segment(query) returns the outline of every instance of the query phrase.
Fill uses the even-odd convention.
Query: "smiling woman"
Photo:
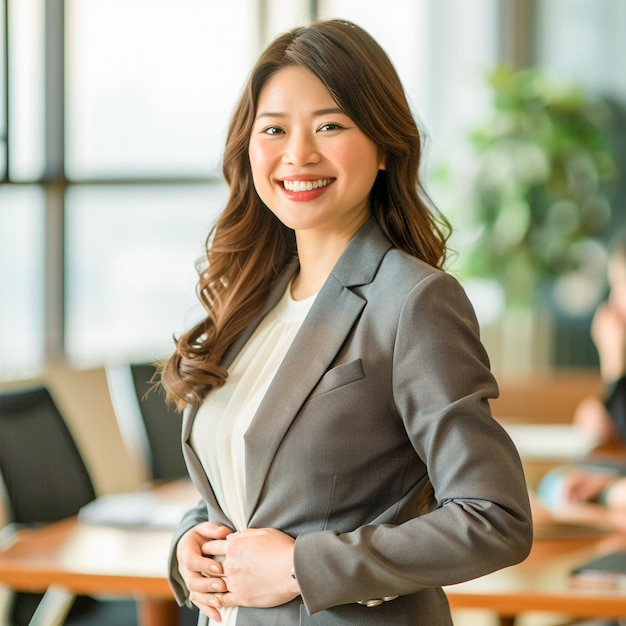
[[[207,241],[206,258],[197,290],[205,312],[204,320],[177,338],[174,353],[161,369],[168,400],[184,409],[183,448],[189,472],[204,500],[186,514],[176,532],[170,567],[171,585],[179,602],[192,601],[202,612],[200,624],[276,624],[450,626],[453,620],[442,586],[479,576],[525,558],[532,536],[528,498],[520,460],[510,438],[491,415],[488,402],[498,394],[472,308],[458,281],[441,269],[446,256],[447,221],[429,202],[420,182],[421,135],[391,61],[369,33],[344,20],[329,20],[294,29],[272,41],[255,65],[230,122],[223,169],[231,195]]]

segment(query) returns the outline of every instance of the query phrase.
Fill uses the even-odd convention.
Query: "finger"
[[[227,591],[227,581],[225,578],[204,576],[197,576],[190,577],[188,581],[186,581],[187,587],[190,591],[197,593],[202,593],[206,594],[218,592],[219,593]]]
[[[224,593],[228,591],[227,586],[227,581],[222,578],[211,578],[209,584],[211,592]]]
[[[226,540],[221,540],[217,539],[204,543],[201,547],[202,553],[206,556],[211,558],[222,557],[226,556]]]
[[[200,606],[196,605],[201,612],[208,617],[213,621],[220,624],[222,620],[220,612],[216,609],[212,607],[205,605]]]
[[[179,568],[184,568],[192,572],[205,572],[220,575],[223,571],[222,566],[214,560],[203,555],[192,553],[182,553],[178,560]]]
[[[209,539],[222,539],[233,533],[232,529],[224,525],[214,522],[203,522],[196,526],[195,528]]]
[[[225,577],[224,569],[221,563],[209,557],[206,557],[202,566],[199,570],[200,575],[207,578],[215,577],[216,578],[220,578]]]
[[[195,605],[202,605],[206,607],[211,607],[217,610],[221,609],[224,606],[223,597],[228,594],[222,592],[216,593],[205,593],[191,592],[190,597]]]

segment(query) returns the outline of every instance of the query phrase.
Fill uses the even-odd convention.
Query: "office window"
[[[8,128],[10,140],[9,161],[9,173],[12,181],[35,181],[43,175],[45,167],[44,88],[44,40],[44,8],[45,0],[7,0],[8,4],[8,83]]]
[[[207,234],[226,197],[225,185],[198,184],[194,185],[89,185],[70,187],[66,197],[66,351],[70,363],[79,366],[97,366],[108,361],[142,360],[165,356],[173,350],[172,335],[179,334],[201,318],[203,313],[195,295],[196,278],[195,263],[202,255]]]
[[[200,0],[89,0],[68,0],[66,4],[67,139],[66,152],[68,178],[75,179],[207,176],[218,168],[225,130],[232,106],[257,50],[257,37],[254,4],[246,0],[231,0],[219,3]]]
[[[6,179],[7,173],[7,162],[6,158],[7,140],[7,113],[6,108],[7,90],[6,57],[5,53],[6,47],[5,1],[0,0],[0,180]]]
[[[231,109],[259,47],[258,3],[248,0],[234,0],[227,3],[185,0],[174,3],[168,0],[107,0],[98,1],[67,0],[65,4],[66,44],[66,174],[71,182],[65,196],[66,255],[65,260],[65,357],[74,366],[96,366],[108,361],[148,359],[163,356],[172,350],[172,334],[179,334],[201,315],[195,294],[195,261],[202,253],[204,241],[216,216],[224,204],[226,192],[220,178],[220,159]],[[108,185],[92,184],[105,179]]]
[[[44,262],[46,247],[44,235],[44,208],[42,191],[36,186],[17,186],[1,185],[0,193],[0,379],[12,376],[28,376],[40,366],[44,352],[44,291],[45,287]]]
[[[626,56],[626,39],[623,34],[626,21],[626,4],[621,0],[552,0],[548,2],[537,3],[536,12],[537,36],[536,61],[553,75],[606,96],[616,97],[622,102],[626,96],[626,73],[617,69],[618,60]]]

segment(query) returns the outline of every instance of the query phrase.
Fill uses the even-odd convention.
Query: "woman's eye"
[[[268,135],[274,136],[275,135],[281,134],[284,132],[281,128],[277,127],[269,127],[263,130],[263,132]]]
[[[323,132],[327,132],[337,130],[344,128],[340,125],[335,123],[327,123],[323,125],[322,125],[319,130]]]

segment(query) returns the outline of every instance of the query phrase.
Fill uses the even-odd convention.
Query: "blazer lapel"
[[[210,512],[209,519],[229,526],[234,527],[233,523],[226,516],[221,509],[214,492],[208,480],[200,460],[191,445],[190,440],[191,426],[195,418],[198,408],[188,404],[183,414],[182,448],[189,475],[193,483],[202,497],[206,502]]]
[[[217,500],[199,459],[191,445],[190,440],[193,423],[199,407],[188,405],[183,413],[182,428],[182,435],[183,449],[190,475],[198,489],[209,505],[217,512],[222,512]],[[282,296],[288,284],[298,267],[297,258],[287,268],[270,292],[266,303],[255,319],[241,334],[228,349],[221,363],[225,367],[229,366],[265,315],[272,309]],[[233,525],[226,517],[222,516],[217,520],[213,514],[212,520],[221,522],[232,527]]]
[[[273,380],[245,436],[246,454],[246,475],[248,520],[252,517],[273,458],[292,421],[309,395],[331,364],[366,304],[366,300],[348,287],[370,283],[385,253],[391,246],[380,230],[374,218],[370,219],[354,238],[338,262],[316,299],[310,311]]]

